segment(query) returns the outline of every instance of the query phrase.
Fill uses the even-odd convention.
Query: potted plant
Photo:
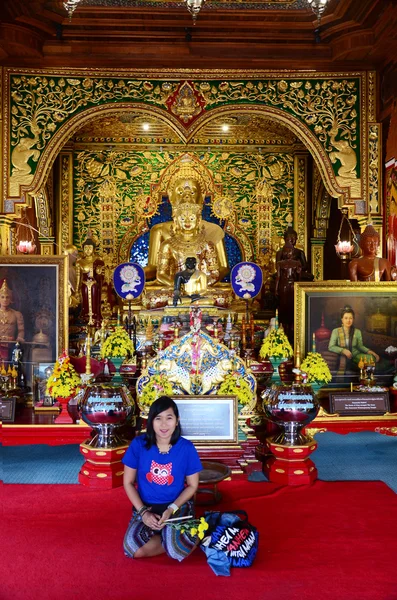
[[[278,327],[276,325],[276,328],[272,329],[266,338],[264,338],[259,354],[262,359],[268,357],[274,369],[273,380],[280,381],[278,369],[281,363],[284,362],[293,355],[293,350],[283,329],[282,326]]]
[[[101,357],[110,359],[116,369],[115,374],[113,378],[113,382],[121,383],[122,379],[120,375],[119,370],[126,357],[133,354],[134,350],[133,344],[127,332],[123,327],[118,325],[101,346]]]
[[[316,352],[309,352],[300,367],[301,372],[307,376],[307,381],[312,387],[316,391],[325,384],[329,383],[332,379],[332,375],[326,362],[320,353]]]
[[[82,386],[82,382],[80,377],[71,363],[67,352],[63,351],[54,366],[52,373],[48,379],[46,386],[46,393],[58,401],[61,405],[61,412],[55,421],[57,423],[73,423],[67,412],[67,407],[69,400],[75,396]]]

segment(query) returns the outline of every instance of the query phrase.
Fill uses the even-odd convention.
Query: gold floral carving
[[[312,269],[315,281],[322,281],[323,279],[324,250],[323,242],[320,246],[320,244],[312,245],[311,249]]]
[[[71,241],[70,215],[72,214],[72,207],[70,202],[72,199],[71,179],[72,173],[72,163],[71,165],[72,156],[69,154],[65,155],[61,155],[60,199],[60,232],[59,243],[61,247],[60,250],[63,253],[66,247]]]
[[[377,118],[376,91],[376,72],[370,71],[368,74],[368,122],[376,122]]]
[[[306,256],[307,254],[307,233],[306,229],[307,203],[307,155],[303,156],[297,155],[295,158],[295,188],[294,211],[294,226],[298,236],[298,246],[304,249]]]
[[[313,195],[314,217],[314,226],[313,237],[321,239],[321,238],[325,239],[328,228],[331,200],[329,195],[325,188],[320,174],[317,168],[313,171]]]
[[[228,220],[233,218],[235,212],[233,203],[231,199],[227,197],[223,196],[216,196],[212,204],[212,214],[216,217],[221,220]]]
[[[145,79],[137,72],[123,78],[112,78],[109,72],[95,72],[94,76],[75,74],[47,71],[42,74],[34,71],[16,75],[7,70],[10,77],[12,116],[10,125],[11,145],[11,179],[13,192],[19,191],[19,185],[31,185],[38,158],[60,126],[81,111],[111,103],[134,102],[167,112],[169,100],[176,94],[183,72],[169,74],[170,80],[156,80],[157,73],[151,75],[152,81]],[[308,73],[303,81],[292,74],[259,73],[249,74],[237,71],[224,74],[229,80],[205,80],[206,74],[198,72],[191,74],[194,80],[187,85],[203,98],[203,108],[207,113],[218,106],[236,103],[261,107],[274,107],[301,122],[298,127],[305,138],[305,129],[310,128],[325,150],[324,157],[332,151],[339,153],[339,158],[335,157],[335,172],[346,166],[349,171],[353,168],[352,153],[358,158],[357,127],[359,116],[357,109],[361,74],[336,74],[332,75]],[[334,142],[346,142],[347,146],[339,150],[331,145],[331,131],[337,127]],[[338,172],[344,186],[349,183],[344,175]],[[247,77],[245,81],[239,80],[238,76]],[[339,165],[338,160],[345,161],[345,165]],[[221,72],[213,71],[214,75],[220,76]],[[190,125],[188,135],[194,132]]]
[[[41,189],[38,194],[35,195],[35,201],[38,229],[40,232],[40,236],[48,238],[52,235],[51,226],[51,219],[47,194],[46,190]]]
[[[258,211],[257,218],[257,263],[269,274],[274,271],[273,257],[274,253],[272,245],[272,212],[273,208],[272,204],[273,190],[272,186],[264,179],[258,183],[256,191]]]
[[[380,182],[381,172],[380,149],[380,124],[369,124],[369,136],[368,151],[369,155],[368,160],[368,181],[369,203],[369,212],[372,214],[380,214],[381,210],[380,201]]]

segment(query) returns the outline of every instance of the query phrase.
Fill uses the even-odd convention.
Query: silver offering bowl
[[[282,429],[281,433],[277,434],[272,441],[281,445],[291,445],[295,446],[307,444],[310,440],[301,433],[302,428],[312,421],[317,415],[320,405],[310,385],[303,385],[299,383],[294,383],[280,386],[275,385],[265,390],[262,394],[264,412],[269,419],[275,423]]]
[[[92,427],[96,431],[96,435],[86,444],[92,447],[105,448],[113,448],[124,445],[126,442],[118,435],[117,430],[126,423],[128,419],[134,415],[135,411],[135,404],[131,394],[126,386],[122,385],[118,386],[113,386],[109,383],[99,383],[89,385],[85,390],[84,395],[79,405],[80,414],[83,421]]]

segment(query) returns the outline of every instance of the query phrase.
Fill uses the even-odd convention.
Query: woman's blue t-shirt
[[[139,493],[143,502],[148,505],[155,504],[172,503],[180,494],[184,488],[186,476],[192,475],[202,470],[202,466],[197,451],[192,442],[180,437],[167,454],[161,454],[155,444],[149,449],[145,448],[146,435],[142,435],[133,440],[122,460],[125,465],[137,470],[137,480]]]

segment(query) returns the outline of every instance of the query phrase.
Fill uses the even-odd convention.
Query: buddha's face
[[[10,291],[4,291],[0,292],[0,308],[4,310],[5,309],[9,307],[9,306],[12,302],[12,295]]]
[[[288,233],[285,237],[285,242],[290,244],[293,246],[295,246],[297,241],[297,237],[296,233]]]
[[[197,215],[192,212],[188,211],[183,211],[178,215],[177,219],[179,227],[182,231],[194,231],[196,228],[198,223],[197,219]]]
[[[361,246],[364,256],[376,256],[379,244],[379,240],[377,236],[365,236],[361,241]]]
[[[83,252],[85,256],[89,257],[93,255],[94,251],[94,248],[91,244],[87,244],[83,246]]]
[[[171,196],[171,203],[176,206],[182,202],[186,202],[198,204],[201,200],[201,195],[200,188],[198,184],[195,180],[191,179],[184,179],[176,181],[174,189]]]

